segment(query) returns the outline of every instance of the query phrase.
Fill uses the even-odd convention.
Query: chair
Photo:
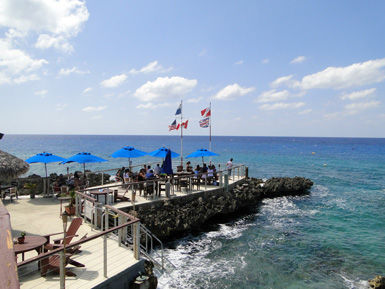
[[[51,190],[53,195],[59,196],[61,192],[61,187],[57,186],[55,183],[50,185],[51,186]]]
[[[57,255],[57,254],[41,260],[41,276],[45,277],[49,269],[50,271],[48,272],[55,272],[59,274],[60,274],[60,255]],[[73,255],[69,254],[66,254],[66,257],[65,264],[71,264],[77,267],[85,267],[85,265],[75,261],[70,258]],[[77,275],[71,271],[65,270],[67,276],[71,276],[76,277]]]
[[[200,188],[200,186],[201,182],[200,177],[192,177],[191,179],[192,183],[192,187],[196,186],[198,191]]]
[[[45,245],[45,249],[48,250],[52,250],[59,247],[63,246],[64,242],[67,245],[72,241],[73,237],[77,237],[76,233],[81,225],[83,220],[80,217],[78,218],[73,219],[66,233],[66,238],[64,241],[64,237],[62,238],[57,239],[53,240],[54,244],[50,244],[50,237],[55,235],[62,234],[64,233],[62,232],[47,235],[43,236],[47,238],[47,244]]]
[[[64,194],[68,195],[69,191],[69,187],[65,186],[61,186],[60,189],[61,189],[61,193]]]

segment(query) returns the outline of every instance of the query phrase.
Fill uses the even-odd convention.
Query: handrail
[[[12,236],[10,217],[9,213],[4,206],[2,201],[0,199],[0,254],[1,258],[0,267],[0,288],[9,289],[16,289],[21,287],[18,281],[16,265]]]

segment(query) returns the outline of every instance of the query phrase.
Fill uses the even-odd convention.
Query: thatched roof
[[[0,150],[0,181],[5,181],[13,179],[17,177],[22,174],[26,173],[29,169],[29,165],[24,161],[12,155],[7,153]]]

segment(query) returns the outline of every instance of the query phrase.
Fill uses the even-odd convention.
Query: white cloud
[[[288,76],[284,76],[277,79],[270,83],[270,86],[272,87],[285,86],[283,85],[289,86],[293,86],[294,83],[299,81],[292,80],[294,75],[290,75]]]
[[[93,120],[103,119],[103,116],[94,116],[90,118]]]
[[[167,69],[163,68],[163,66],[159,64],[158,65],[158,61],[152,61],[154,62],[150,62],[147,66],[143,67],[139,70],[132,69],[128,72],[131,74],[137,74],[142,73],[146,74],[147,73],[158,72],[162,72],[162,73],[171,71],[173,69],[171,68]]]
[[[88,20],[89,14],[84,1],[76,0],[62,0],[58,1],[46,0],[27,0],[23,1],[7,0],[2,0],[0,7],[0,27],[5,27],[10,28],[21,33],[36,32],[41,34],[35,46],[42,48],[54,47],[57,49],[68,52],[72,51],[72,47],[68,42],[69,38],[77,35],[80,31],[84,23]]]
[[[351,87],[369,85],[375,83],[385,81],[385,72],[383,69],[385,66],[385,58],[382,59],[372,60],[361,63],[357,63],[344,67],[330,67],[320,72],[303,77],[301,81],[292,86],[304,89],[313,89],[317,88],[326,89],[342,89]]]
[[[263,59],[262,62],[262,64],[268,64],[270,60],[268,59]]]
[[[41,34],[38,38],[36,44],[35,42],[35,47],[41,49],[47,49],[52,47],[59,51],[61,51],[67,53],[72,53],[74,50],[72,45],[68,42],[66,37],[62,36],[52,36],[45,34]]]
[[[80,70],[76,67],[72,67],[74,68],[68,69],[61,68],[59,72],[59,76],[60,75],[66,76],[72,73],[79,74],[87,74],[90,72],[88,71],[84,71]]]
[[[85,94],[86,94],[93,90],[93,88],[91,87],[87,87],[89,88],[84,89],[82,93]]]
[[[203,57],[207,55],[208,54],[208,50],[207,49],[203,49],[203,51],[202,49],[198,56],[201,57]]]
[[[237,65],[242,65],[244,61],[242,60],[238,61],[234,64]]]
[[[294,59],[289,63],[293,64],[296,63],[300,63],[306,60],[306,57],[304,56],[298,56],[298,57]]]
[[[155,81],[151,82],[149,81],[135,91],[134,96],[143,101],[151,101],[159,99],[165,100],[166,99],[180,99],[193,89],[198,83],[195,79],[190,80],[182,77],[175,76],[170,78],[168,77],[158,77]]]
[[[290,95],[290,92],[286,90],[282,91],[276,91],[274,88],[273,90],[267,91],[261,93],[256,100],[256,102],[270,102],[286,100]]]
[[[35,81],[40,79],[40,77],[38,75],[34,74],[29,74],[27,75],[23,75],[19,77],[14,79],[13,81],[17,84],[22,83],[29,81]]]
[[[200,102],[203,98],[202,95],[201,97],[193,98],[187,100],[188,103],[196,103]]]
[[[21,50],[13,48],[10,42],[4,39],[0,39],[0,68],[4,68],[8,72],[14,75],[24,72],[29,72],[34,71],[40,69],[43,65],[48,64],[48,61],[41,59],[34,59],[28,55],[28,54]]]
[[[358,91],[348,94],[343,94],[339,97],[343,100],[353,100],[362,98],[371,97],[375,96],[376,88],[373,88],[369,89]]]
[[[108,88],[116,87],[121,85],[127,78],[127,75],[123,74],[119,75],[117,75],[110,78],[101,82],[101,86]]]
[[[175,105],[175,104],[168,103],[166,102],[167,103],[154,104],[150,102],[151,103],[141,104],[137,105],[136,108],[141,109],[156,109],[162,107],[176,106]]]
[[[229,100],[238,98],[254,91],[256,87],[251,87],[247,88],[239,86],[236,82],[235,84],[229,85],[224,88],[217,93],[214,97],[214,99],[223,100]]]
[[[366,109],[379,107],[381,103],[382,102],[376,101],[372,101],[370,102],[366,102],[354,103],[346,105],[343,107],[347,110],[354,111]]]
[[[86,107],[81,110],[85,112],[101,111],[107,108],[107,106],[101,106],[97,107]]]
[[[304,102],[292,103],[284,103],[280,102],[282,103],[269,104],[265,104],[261,106],[260,105],[260,109],[265,110],[269,110],[286,109],[296,109],[301,107],[305,105],[305,103]]]
[[[41,91],[37,91],[33,94],[35,95],[43,97],[45,97],[48,92],[48,90],[39,90]]]

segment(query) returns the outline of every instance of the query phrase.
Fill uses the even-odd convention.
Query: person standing
[[[228,171],[229,179],[231,179],[231,176],[233,164],[233,158],[229,158],[231,159],[227,162],[227,167]]]

